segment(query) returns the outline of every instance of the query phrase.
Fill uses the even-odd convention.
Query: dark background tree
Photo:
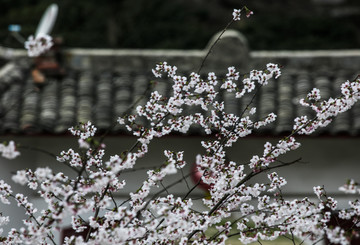
[[[360,2],[356,0],[305,0],[301,1],[285,0],[182,0],[161,1],[157,0],[106,0],[102,1],[88,0],[79,1],[67,0],[53,1],[59,5],[59,16],[52,34],[64,37],[66,47],[107,48],[150,48],[195,49],[205,47],[211,36],[218,31],[230,20],[232,9],[246,5],[256,13],[253,17],[236,23],[232,28],[238,29],[248,38],[250,47],[254,50],[267,49],[273,50],[280,49],[349,49],[360,47]],[[0,0],[0,46],[22,47],[11,39],[7,30],[9,24],[20,24],[22,28],[21,34],[26,37],[34,33],[42,14],[51,1],[47,0]]]

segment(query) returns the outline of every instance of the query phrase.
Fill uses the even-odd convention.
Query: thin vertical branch
[[[184,180],[186,185],[188,189],[189,191],[190,189],[190,187],[184,175],[183,169],[181,167],[180,171]]]
[[[213,49],[221,39],[221,38],[226,31],[229,27],[234,21],[233,19],[232,19],[221,32],[218,37],[215,41],[210,47],[207,53],[202,61],[202,62],[197,72],[199,74],[201,71],[205,63],[205,62],[212,51]]]

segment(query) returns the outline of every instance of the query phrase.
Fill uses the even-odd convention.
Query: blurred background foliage
[[[35,32],[38,23],[45,9],[53,2],[59,4],[59,14],[52,35],[64,37],[65,47],[102,48],[149,48],[180,49],[203,49],[214,34],[222,29],[231,18],[232,10],[245,5],[256,13],[251,18],[235,23],[232,28],[241,31],[248,39],[251,50],[308,49],[355,49],[360,48],[360,0],[304,0],[300,1],[288,0],[173,0],[169,1],[157,0],[76,0],[61,0],[57,1],[41,0],[0,0],[0,46],[17,47],[23,47],[11,38],[7,29],[9,24],[18,24],[22,26],[21,34],[26,38]]]

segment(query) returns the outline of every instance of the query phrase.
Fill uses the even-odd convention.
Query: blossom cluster
[[[13,159],[19,156],[20,154],[20,153],[16,148],[14,140],[7,143],[9,144],[0,143],[0,148],[1,156],[8,159]]]
[[[28,54],[28,56],[32,57],[36,57],[41,55],[43,54],[50,49],[53,45],[52,37],[46,34],[39,34],[35,37],[32,35],[31,34],[26,42],[25,40],[25,49],[27,50]]]
[[[94,125],[93,126],[89,120],[87,123],[80,123],[77,127],[73,127],[69,128],[69,131],[74,135],[79,136],[81,140],[85,140],[90,137],[93,137],[95,134],[97,129],[96,128]]]
[[[253,16],[253,11],[249,10],[245,5],[243,8],[243,9],[234,9],[233,12],[233,21],[240,21],[241,17],[240,19],[241,13],[244,9],[245,10],[246,17],[249,18],[252,14]]]
[[[293,128],[297,133],[302,134],[311,134],[321,127],[325,127],[339,114],[351,109],[354,104],[360,99],[360,79],[358,76],[353,82],[347,81],[341,85],[341,90],[342,96],[335,98],[330,98],[327,100],[319,101],[321,97],[320,94],[320,90],[315,88],[307,96],[307,98],[300,100],[300,104],[306,107],[311,108],[315,112],[316,116],[312,119],[310,119],[306,116],[302,116],[295,118],[295,123]]]

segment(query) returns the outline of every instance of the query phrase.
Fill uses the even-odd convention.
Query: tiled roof
[[[170,64],[178,66],[180,72],[185,74],[197,70],[208,49],[201,50],[93,50],[73,49],[65,51],[67,72],[63,78],[47,78],[45,86],[37,90],[29,71],[33,61],[20,51],[13,51],[13,57],[0,70],[0,134],[43,134],[62,134],[78,122],[92,121],[99,129],[104,131],[110,128],[112,133],[122,133],[118,127],[112,128],[118,116],[126,112],[131,105],[140,99],[140,104],[146,100],[142,96],[150,85],[149,81],[156,80],[155,89],[166,96],[170,93],[171,81],[154,79],[150,71],[159,61],[166,61]],[[255,102],[260,117],[274,111],[278,116],[276,122],[260,132],[272,135],[284,134],[290,131],[294,116],[310,113],[307,109],[297,105],[298,98],[304,97],[313,86],[320,89],[324,98],[337,96],[339,92],[339,84],[344,81],[354,79],[358,73],[360,61],[360,50],[340,51],[249,51],[246,41],[239,33],[230,31],[213,51],[210,57],[206,62],[203,73],[212,70],[224,75],[229,65],[235,65],[242,74],[252,69],[263,69],[268,62],[278,63],[283,66],[281,77],[262,89]],[[322,134],[337,134],[360,135],[360,105],[356,105],[351,111],[336,118],[332,126],[323,130]],[[238,113],[243,110],[250,98],[245,97],[239,101],[234,99],[226,94],[222,94],[229,112]],[[199,129],[193,128],[191,134],[203,134]],[[4,54],[4,50],[0,50],[0,54]]]

